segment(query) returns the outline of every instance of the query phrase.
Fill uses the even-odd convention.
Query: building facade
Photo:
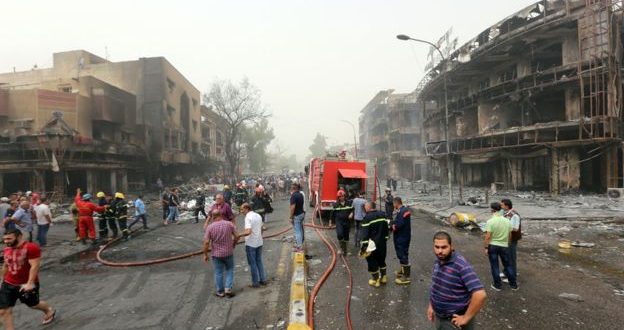
[[[448,61],[437,64],[426,76],[418,98],[424,104],[432,104],[424,112],[423,128],[427,155],[433,159],[431,175],[444,181],[447,166],[451,167],[453,181],[467,185],[489,185],[497,183],[511,189],[547,190],[553,193],[581,191],[605,192],[608,187],[622,187],[622,33],[622,1],[576,1],[548,0],[529,6],[488,28],[450,55]],[[443,82],[448,82],[449,141],[445,141],[445,110]],[[446,154],[447,142],[451,154]]]
[[[410,180],[418,180],[423,178],[426,159],[422,154],[424,140],[422,138],[421,127],[422,115],[421,106],[414,93],[404,94],[394,93],[393,89],[378,92],[376,96],[362,109],[359,119],[359,140],[362,157],[376,161],[379,177],[383,178],[389,176],[396,178],[402,178]]]
[[[96,189],[115,191],[141,189],[161,178],[166,182],[200,173],[209,160],[201,151],[202,139],[202,126],[200,110],[200,92],[163,57],[142,58],[132,61],[112,62],[82,50],[54,53],[53,67],[0,74],[0,115],[5,117],[0,124],[0,137],[4,142],[0,147],[3,153],[10,156],[0,164],[0,190],[7,192],[24,189],[70,194],[77,186],[92,191]]]

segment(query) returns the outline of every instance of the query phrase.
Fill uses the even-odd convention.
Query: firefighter
[[[78,218],[79,232],[79,237],[83,244],[87,244],[86,243],[87,234],[93,245],[97,244],[93,215],[94,212],[102,212],[105,210],[105,206],[99,206],[95,204],[90,201],[91,195],[87,193],[81,196],[81,191],[78,187],[76,191],[75,202],[76,206],[78,210],[79,220]]]
[[[127,227],[128,211],[128,206],[125,200],[124,194],[120,192],[116,192],[114,196],[115,199],[113,203],[114,207],[114,214],[122,234],[122,239],[126,240],[130,238],[129,231]]]
[[[107,223],[106,219],[105,214],[107,210],[102,211],[104,212],[100,212],[98,218],[97,216],[98,221],[99,237],[100,241],[105,241],[108,237],[108,232]],[[103,207],[104,207],[110,203],[107,201],[105,193],[100,191],[96,195],[97,200],[98,198],[98,206]]]
[[[231,206],[231,202],[233,194],[233,193],[230,188],[229,185],[224,185],[224,189],[223,194],[224,198],[224,202]]]
[[[400,270],[394,273],[397,276],[395,283],[399,285],[407,285],[411,283],[410,276],[410,266],[408,258],[408,254],[411,237],[411,213],[409,208],[403,205],[401,197],[394,197],[393,201],[393,205],[396,212],[395,218],[391,221],[390,226],[393,233],[393,238],[395,249],[395,251],[400,263]]]
[[[384,197],[384,202],[386,217],[388,220],[392,220],[393,210],[394,209],[393,204],[393,198],[391,188],[386,188],[385,190],[386,194]]]
[[[349,240],[350,224],[350,220],[353,219],[353,208],[350,201],[346,201],[346,193],[342,190],[338,190],[337,195],[338,201],[333,205],[333,209],[331,215],[331,219],[336,225],[336,230],[337,238],[339,242],[340,248],[343,254],[347,255],[347,244]]]
[[[270,202],[266,199],[265,194],[263,189],[260,185],[259,187],[255,188],[255,194],[251,197],[250,202],[252,211],[258,214],[262,217],[263,224],[266,220],[266,216],[267,206]]]
[[[203,193],[201,188],[197,188],[196,205],[195,204],[194,215],[195,223],[199,223],[199,218],[198,218],[200,213],[203,214],[204,218],[208,218],[207,217],[205,210],[205,196]]]
[[[376,210],[374,202],[366,202],[365,207],[366,215],[362,222],[362,237],[360,255],[366,258],[368,266],[368,270],[372,277],[369,281],[369,285],[376,287],[387,283],[386,266],[385,260],[386,256],[386,244],[389,232],[388,227],[388,223],[384,212]],[[367,251],[370,239],[375,243],[375,249],[370,253]]]
[[[242,183],[237,183],[236,185],[235,198],[235,202],[237,206],[241,206],[243,203],[247,202],[248,196],[248,195],[247,191]]]
[[[108,234],[108,230],[106,228],[106,224],[108,224],[108,228],[112,231],[112,239],[116,239],[118,236],[118,230],[117,219],[115,213],[115,206],[114,208],[115,201],[110,194],[106,194],[105,201],[109,207],[104,211],[103,218],[102,222],[104,222],[104,230],[106,230],[106,235],[103,237],[107,238]]]

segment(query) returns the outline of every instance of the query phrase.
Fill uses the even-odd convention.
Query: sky
[[[48,1],[21,0],[4,3],[0,12],[2,49],[0,53],[0,72],[29,70],[35,63],[41,68],[52,67],[52,52],[83,49],[114,61],[132,60],[141,57],[164,56],[204,94],[216,79],[229,79],[237,83],[245,76],[262,91],[262,99],[273,115],[270,120],[276,136],[272,149],[277,145],[288,154],[296,154],[300,162],[309,153],[308,148],[317,132],[326,136],[330,145],[353,142],[353,129],[344,120],[352,122],[356,128],[360,111],[379,90],[391,89],[404,93],[414,90],[424,73],[428,48],[423,44],[396,40],[396,34],[407,34],[415,38],[435,41],[452,27],[460,45],[474,37],[483,30],[535,1],[531,0],[469,0],[405,1],[395,0],[373,1],[368,0],[200,1],[181,0],[171,1]]]

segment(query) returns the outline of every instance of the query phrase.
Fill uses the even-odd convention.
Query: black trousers
[[[380,270],[380,268],[386,268],[386,263],[385,261],[387,252],[386,249],[386,241],[381,244],[376,244],[376,250],[372,252],[370,256],[366,258],[368,266],[368,271],[372,273],[376,272]]]
[[[117,236],[118,234],[118,230],[115,218],[101,218],[98,222],[99,235],[101,239],[109,237],[108,236],[108,228],[109,230],[109,227],[113,234],[113,236]]]
[[[200,206],[202,207],[196,207],[194,210],[194,217],[197,222],[199,219],[199,215],[200,213],[203,214],[204,217],[207,218],[207,214],[206,214],[204,206]]]
[[[336,232],[338,241],[349,241],[350,222],[347,220],[336,219]]]
[[[395,240],[394,241],[395,250],[397,257],[399,260],[401,265],[409,265],[409,257],[408,259],[410,242],[409,240],[405,241]]]
[[[129,231],[127,225],[127,217],[121,217],[123,218],[118,218],[117,221],[119,225],[119,230],[120,228],[123,237],[127,237],[129,235]]]

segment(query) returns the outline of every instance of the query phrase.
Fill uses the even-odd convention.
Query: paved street
[[[512,292],[507,285],[502,292],[495,292],[489,288],[491,281],[488,259],[483,255],[480,236],[440,225],[438,222],[423,214],[414,214],[412,229],[412,242],[410,248],[410,260],[412,264],[412,284],[408,287],[395,286],[393,272],[397,269],[398,263],[392,242],[388,242],[388,268],[389,282],[387,286],[377,289],[367,286],[368,275],[365,262],[354,255],[347,258],[354,278],[351,306],[353,329],[379,328],[384,329],[430,329],[431,325],[426,317],[430,276],[434,260],[431,241],[434,232],[441,229],[450,230],[456,249],[472,263],[486,289],[488,296],[486,307],[477,318],[477,324],[479,329],[617,329],[624,320],[621,309],[624,304],[622,297],[614,295],[614,286],[621,286],[624,281],[622,273],[605,271],[598,266],[585,263],[580,259],[559,256],[556,250],[542,251],[520,244],[518,257],[520,291]],[[318,329],[346,329],[344,314],[347,286],[345,268],[338,257],[336,269],[320,292],[317,302],[318,311],[315,316]],[[328,260],[326,248],[310,230],[307,236],[310,252],[323,263],[310,267],[311,282],[315,281],[324,270]],[[564,292],[578,294],[583,298],[584,302],[574,302],[557,297]],[[336,243],[334,231],[330,231],[326,233]]]
[[[289,282],[291,243],[282,241],[281,237],[265,240],[263,253],[267,274],[270,280],[268,287],[259,289],[248,288],[250,278],[243,245],[239,245],[235,252],[235,291],[238,295],[231,299],[214,297],[213,265],[204,263],[200,256],[146,267],[114,268],[103,266],[95,260],[95,252],[82,253],[53,264],[46,264],[41,276],[42,298],[53,304],[59,311],[59,320],[45,329],[192,329],[255,329],[287,322]],[[156,227],[146,233],[138,235],[130,241],[113,246],[104,255],[107,259],[117,261],[137,261],[155,258],[161,258],[201,249],[203,233],[201,224],[187,223],[165,227],[158,221],[151,220],[150,225]],[[19,304],[15,309],[16,325],[18,329],[39,329],[40,315]],[[267,224],[267,233],[276,232],[288,222],[276,220]],[[56,225],[50,234],[73,230],[70,225]],[[278,203],[274,214],[284,214],[286,203]],[[242,228],[242,217],[238,217],[238,225]]]
[[[44,266],[41,277],[43,297],[59,309],[59,320],[47,329],[246,329],[283,328],[288,321],[288,306],[292,231],[276,238],[265,240],[264,258],[271,285],[261,289],[247,288],[250,281],[243,246],[236,248],[235,298],[219,299],[214,296],[212,265],[203,263],[200,256],[144,267],[114,268],[101,265],[95,259],[95,251],[74,254],[57,260],[58,255],[48,255],[50,260]],[[613,292],[624,280],[619,272],[550,250],[532,248],[521,244],[519,253],[520,291],[512,292],[507,288],[497,293],[490,289],[489,263],[481,251],[481,239],[478,235],[446,227],[422,213],[415,213],[410,257],[413,267],[412,286],[400,288],[392,283],[378,289],[369,287],[365,262],[354,255],[347,258],[353,274],[354,283],[351,304],[351,315],[354,329],[429,329],[430,325],[425,316],[432,264],[431,237],[434,232],[444,228],[451,231],[457,249],[472,262],[487,289],[488,303],[478,318],[479,329],[614,329],[624,320],[620,310],[624,300]],[[162,227],[158,221],[151,221],[152,229],[136,236],[130,241],[113,246],[103,254],[108,261],[137,261],[164,257],[198,250],[201,246],[202,226],[190,223]],[[345,329],[345,305],[347,301],[347,272],[339,257],[336,268],[320,291],[316,302],[315,321],[317,330]],[[314,285],[330,260],[330,254],[315,232],[308,227],[306,234],[309,259],[309,288]],[[39,328],[40,315],[19,304],[15,311],[17,329]],[[80,247],[62,243],[62,238],[71,237],[71,226],[67,224],[55,225],[51,233],[57,245],[50,250],[60,254]],[[284,228],[286,211],[288,202],[281,200],[267,226],[269,234]],[[388,273],[393,274],[398,264],[391,242],[388,242]],[[557,297],[563,292],[578,294],[585,300],[577,303]],[[335,244],[335,231],[323,231]],[[239,228],[243,222],[239,216]]]

